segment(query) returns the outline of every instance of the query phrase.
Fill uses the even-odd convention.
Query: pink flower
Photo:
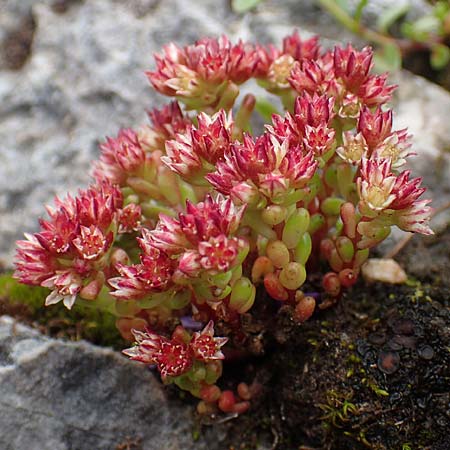
[[[17,241],[17,249],[15,261],[16,269],[14,276],[24,284],[39,285],[54,274],[58,264],[55,256],[39,242],[36,235],[25,233],[26,240]]]
[[[78,251],[82,259],[89,260],[95,260],[101,257],[111,245],[113,238],[113,234],[111,231],[105,236],[101,230],[94,225],[87,227],[81,225],[79,234],[72,242]]]
[[[119,211],[119,218],[118,216],[119,227],[118,232],[122,234],[125,233],[130,233],[139,229],[141,224],[142,212],[141,206],[133,203],[132,202]]]
[[[366,106],[371,107],[381,105],[387,102],[391,99],[393,91],[396,89],[396,85],[387,86],[386,84],[388,76],[388,74],[378,75],[373,75],[369,76],[366,82],[360,86],[357,92],[357,95]]]
[[[170,376],[175,377],[179,376],[188,371],[192,367],[193,359],[189,347],[182,341],[173,339],[171,340],[153,333],[149,328],[144,332],[131,330],[136,340],[137,345],[123,351],[123,353],[132,359],[147,364],[156,364],[163,378]]]
[[[114,232],[118,227],[118,211],[122,204],[121,192],[116,188],[106,184],[79,191],[75,199],[69,195],[64,201],[55,198],[55,207],[47,207],[49,219],[40,221],[41,232],[31,235],[25,235],[27,240],[19,241],[15,263],[17,269],[14,276],[24,283],[49,287],[52,291],[45,304],[53,304],[63,300],[64,304],[70,309],[82,287],[97,279],[98,272],[108,267],[108,252],[112,245]]]
[[[114,184],[124,185],[127,177],[136,174],[138,171],[143,170],[146,159],[146,154],[139,141],[137,133],[131,129],[124,129],[119,132],[117,138],[107,138],[106,142],[100,145],[101,152],[100,160],[94,164],[93,175],[98,182],[108,181]]]
[[[388,110],[384,112],[378,107],[374,113],[367,107],[363,107],[360,114],[357,125],[357,129],[363,136],[370,150],[371,151],[383,142],[388,137],[392,134],[392,110]]]
[[[164,163],[175,172],[184,177],[189,178],[196,177],[200,182],[206,173],[213,170],[217,161],[222,158],[224,153],[229,147],[232,139],[233,123],[231,113],[227,114],[223,109],[212,116],[202,113],[198,116],[198,127],[191,126],[184,134],[178,134],[175,140],[167,141],[166,146],[167,156],[161,158]]]
[[[363,214],[369,217],[379,217],[378,221],[385,226],[396,225],[403,230],[418,232],[424,234],[434,234],[428,225],[432,209],[427,205],[431,200],[418,200],[426,189],[420,187],[421,178],[409,179],[410,171],[405,171],[397,176],[391,172],[391,163],[390,159],[370,160],[363,158],[361,166],[361,175],[357,181],[360,200],[359,208]]]
[[[202,331],[194,333],[193,337],[190,343],[190,347],[195,358],[204,361],[225,359],[221,349],[227,342],[229,338],[221,337],[214,337],[214,324],[211,319]]]
[[[276,62],[279,58],[288,57],[283,59],[292,61],[292,62],[304,60],[314,60],[318,58],[320,48],[317,36],[304,40],[302,40],[297,30],[290,35],[287,36],[283,39],[281,51],[272,45],[267,47],[257,46],[258,62],[256,77],[261,78],[266,77],[271,70],[274,71],[273,64],[277,64]],[[286,75],[286,81],[289,75],[289,71]]]
[[[367,156],[368,151],[368,147],[364,138],[360,132],[355,135],[353,135],[352,131],[343,131],[343,144],[336,149],[336,153],[346,162],[353,165],[358,165],[361,161],[362,158]]]
[[[360,51],[354,50],[350,44],[345,48],[335,47],[334,52],[334,72],[336,77],[342,81],[346,89],[352,92],[356,93],[360,87],[367,79],[370,71],[373,65],[372,61],[373,53],[371,49],[367,47]]]
[[[301,62],[297,62],[294,64],[289,76],[288,80],[292,87],[300,94],[306,92],[311,95],[316,94],[322,94],[327,91],[330,78],[330,72],[326,72],[321,65],[319,61],[305,59]]]
[[[289,147],[286,139],[282,144],[272,135],[266,133],[255,141],[245,135],[243,144],[237,143],[231,146],[229,151],[225,155],[225,160],[217,162],[217,171],[207,176],[208,181],[220,192],[230,196],[237,201],[252,204],[257,203],[259,194],[274,200],[279,199],[293,189],[303,188],[315,172],[317,165],[311,151],[304,155],[300,147]]]
[[[140,129],[138,133],[139,140],[143,148],[147,151],[159,150],[164,151],[166,141],[175,138],[178,133],[184,133],[192,123],[190,119],[184,115],[177,101],[173,101],[161,109],[154,109],[148,112],[148,114],[151,124]]]
[[[155,247],[153,245],[149,231],[144,229],[142,238],[138,238],[139,244],[143,252],[140,256],[140,264],[127,265],[119,263],[115,267],[121,276],[109,279],[108,283],[116,290],[110,293],[116,297],[123,300],[140,299],[150,294],[164,291],[171,286],[171,280],[174,270],[174,263],[166,254]]]
[[[410,143],[411,136],[407,134],[407,129],[402,129],[404,130],[395,131],[380,144],[375,148],[372,154],[372,158],[376,158],[380,159],[387,158],[391,160],[391,165],[393,169],[397,169],[406,163],[406,159],[408,156],[415,155],[415,153],[409,151],[412,144]]]
[[[319,96],[315,94],[312,96],[306,93],[296,98],[293,114],[287,112],[284,118],[276,115],[272,117],[273,125],[267,127],[270,132],[276,136],[280,140],[289,139],[289,146],[302,145],[306,134],[306,126],[310,127],[310,135],[313,134],[311,129],[315,129],[319,127],[323,127],[323,136],[330,136],[334,133],[328,127],[334,115],[333,111],[334,103],[334,99],[324,95]],[[320,144],[326,145],[324,141]]]
[[[220,272],[225,272],[229,270],[237,257],[240,249],[240,241],[236,238],[228,238],[223,234],[216,237],[212,237],[207,241],[200,242],[198,246],[199,260],[201,266],[206,270]]]
[[[357,181],[358,191],[360,198],[360,208],[364,214],[372,214],[372,211],[381,211],[389,207],[396,197],[393,192],[394,186],[397,178],[390,172],[391,166],[389,160],[373,161],[363,158],[360,171],[361,175]]]
[[[313,153],[318,157],[322,156],[331,149],[334,143],[335,137],[335,133],[334,129],[329,127],[325,124],[322,124],[316,127],[312,127],[306,124],[305,131],[305,136],[303,140],[305,150]]]
[[[155,246],[171,255],[183,253],[185,249],[197,247],[200,242],[207,241],[211,238],[221,235],[229,236],[236,232],[244,213],[245,207],[237,208],[230,199],[226,199],[222,196],[218,196],[214,200],[209,194],[204,201],[195,205],[188,201],[186,205],[186,212],[178,214],[178,220],[162,215],[160,217],[160,221],[154,230],[150,232],[152,240]]]
[[[163,54],[155,54],[157,67],[155,71],[146,73],[149,79],[157,91],[170,96],[180,96],[190,98],[201,97],[205,104],[213,104],[217,99],[219,86],[227,80],[237,84],[241,84],[252,76],[256,67],[257,56],[253,46],[239,41],[237,45],[232,45],[227,37],[223,36],[217,39],[207,38],[199,40],[195,44],[180,48],[174,44],[170,44],[163,49]]]
[[[45,303],[46,306],[58,303],[62,300],[65,307],[70,310],[75,302],[77,295],[82,288],[82,280],[80,276],[72,271],[67,270],[65,271],[56,271],[55,275],[47,279],[40,284],[43,286],[52,289],[51,294],[46,298]]]
[[[428,224],[432,211],[431,207],[427,206],[432,200],[423,200],[414,202],[413,205],[397,212],[396,217],[396,223],[399,228],[405,231],[420,233],[426,235],[430,235],[434,234]]]
[[[183,274],[189,277],[199,277],[200,272],[205,271],[214,274],[227,271],[232,268],[238,259],[239,253],[247,248],[246,240],[232,236],[237,230],[243,214],[245,207],[236,208],[230,199],[226,200],[220,195],[214,200],[209,194],[203,202],[195,205],[187,201],[185,214],[180,212],[177,219],[162,215],[159,222],[154,230],[148,233],[152,245],[169,255],[177,262],[178,276]]]

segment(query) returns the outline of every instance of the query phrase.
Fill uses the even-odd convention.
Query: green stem
[[[322,7],[328,11],[339,22],[350,31],[359,36],[369,41],[373,42],[382,46],[388,44],[396,44],[396,40],[388,36],[376,32],[364,26],[352,17],[345,11],[341,8],[335,0],[318,0]]]

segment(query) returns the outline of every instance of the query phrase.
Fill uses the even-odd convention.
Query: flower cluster
[[[115,314],[122,337],[137,344],[123,352],[132,359],[156,367],[165,383],[172,383],[200,398],[199,411],[245,412],[258,385],[240,383],[236,393],[218,387],[225,355],[244,356],[252,343],[251,320],[265,321],[267,317],[257,317],[262,308],[252,308],[272,299],[292,313],[292,319],[300,324],[312,316],[318,302],[322,308],[335,302],[343,290],[354,285],[371,249],[387,237],[394,225],[408,232],[431,234],[429,200],[422,200],[421,180],[402,169],[411,153],[411,139],[406,129],[394,130],[392,111],[385,106],[393,91],[385,75],[372,75],[372,51],[368,48],[358,51],[350,46],[322,52],[317,38],[304,39],[296,32],[284,39],[281,48],[240,42],[234,45],[225,37],[204,39],[182,48],[171,43],[156,57],[156,69],[146,74],[156,91],[178,99],[159,110],[149,112],[150,123],[135,129],[124,129],[100,145],[100,159],[93,164],[94,185],[47,208],[48,218],[40,221],[41,231],[17,243],[16,276],[24,283],[49,287],[48,305],[62,301],[69,309],[77,302],[86,302]],[[239,102],[239,86],[251,78],[280,100],[286,110],[266,117],[265,129],[258,135],[251,133],[251,120],[258,100],[249,93]],[[319,260],[328,264],[328,272],[318,277]],[[319,292],[308,296],[305,286]]]

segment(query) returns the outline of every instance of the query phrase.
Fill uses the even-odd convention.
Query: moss
[[[2,273],[0,277],[0,313],[14,316],[22,321],[35,326],[48,335],[75,340],[85,339],[99,345],[110,346],[119,349],[124,348],[126,344],[121,337],[115,326],[115,317],[108,313],[99,311],[95,309],[75,304],[70,312],[61,303],[45,308],[45,299],[49,293],[48,289],[40,287],[24,285],[13,278],[11,273]]]

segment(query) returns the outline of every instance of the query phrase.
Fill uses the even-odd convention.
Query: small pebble
[[[396,320],[393,325],[393,331],[399,334],[406,335],[413,335],[414,333],[414,322],[410,319],[401,318],[397,320]]]
[[[358,339],[356,342],[357,350],[358,354],[362,356],[368,351],[369,351],[371,347],[366,341],[362,339]]]
[[[418,355],[422,358],[426,360],[430,360],[432,359],[434,355],[434,351],[432,347],[428,345],[422,345],[418,350]]]
[[[400,357],[398,353],[394,351],[380,351],[379,353],[377,365],[382,372],[386,374],[392,374],[398,370],[400,363]]]
[[[413,336],[395,335],[392,340],[404,348],[413,349],[417,348],[416,347],[417,339]]]
[[[381,345],[385,343],[386,339],[386,334],[383,332],[372,332],[368,337],[369,342],[376,345]]]
[[[389,349],[394,350],[400,350],[404,347],[400,344],[402,343],[396,342],[396,340],[395,339],[391,339],[390,341],[389,339],[387,346],[388,344]]]
[[[361,268],[364,279],[369,282],[379,281],[392,284],[400,284],[407,281],[407,276],[405,272],[394,259],[385,259],[371,258]]]

